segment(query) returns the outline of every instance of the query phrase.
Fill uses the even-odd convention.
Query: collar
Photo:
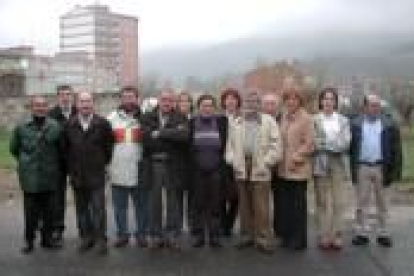
[[[247,117],[243,116],[240,116],[234,117],[234,120],[238,123],[240,123],[248,121],[254,121],[258,123],[259,124],[261,124],[262,120],[262,113],[258,112],[252,116],[251,120],[245,118]]]
[[[35,124],[33,116],[31,115],[29,119],[27,120],[26,124],[31,127],[35,126]],[[50,120],[47,116],[45,119],[45,121],[42,128],[44,130],[49,127]]]
[[[92,112],[91,114],[86,117],[85,117],[80,114],[78,114],[78,118],[81,123],[86,123],[90,124],[93,118],[93,114],[94,115]]]

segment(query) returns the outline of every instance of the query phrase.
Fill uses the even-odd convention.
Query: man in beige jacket
[[[282,151],[281,140],[278,126],[275,120],[270,116],[259,111],[261,106],[259,93],[256,91],[248,91],[245,97],[243,115],[235,120],[230,126],[228,142],[226,153],[226,161],[233,167],[239,190],[239,200],[241,241],[236,246],[241,249],[252,246],[256,246],[261,252],[269,253],[273,251],[271,230],[269,216],[269,203],[271,172],[271,168],[281,159]]]

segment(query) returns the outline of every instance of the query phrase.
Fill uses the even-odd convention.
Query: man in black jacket
[[[391,236],[388,230],[388,205],[386,201],[385,190],[392,182],[401,178],[402,158],[402,154],[400,134],[399,129],[393,120],[385,115],[381,111],[381,100],[376,94],[368,94],[364,100],[364,114],[358,116],[352,120],[351,127],[352,138],[350,152],[352,180],[356,187],[357,206],[356,221],[356,235],[351,242],[357,246],[366,246],[369,242],[369,235],[370,225],[369,221],[370,209],[370,200],[373,193],[377,215],[377,241],[380,246],[387,247],[392,247],[392,241]]]
[[[93,99],[90,93],[83,92],[78,94],[76,104],[77,102],[78,115],[71,119],[66,126],[65,131],[68,172],[69,170],[70,181],[73,187],[78,228],[81,240],[79,251],[82,252],[89,250],[97,243],[98,249],[98,253],[103,254],[107,253],[106,231],[105,179],[106,167],[111,162],[114,145],[114,138],[110,123],[104,118],[94,113],[93,106]]]
[[[63,241],[63,233],[65,229],[65,218],[66,202],[67,180],[67,169],[64,161],[66,155],[63,151],[62,161],[60,165],[61,173],[54,195],[53,202],[53,227],[54,229],[53,238],[55,242],[61,244]],[[73,99],[74,96],[72,87],[68,85],[61,85],[57,87],[57,103],[49,112],[49,116],[57,121],[63,130],[69,119],[75,116],[76,110]]]
[[[178,200],[178,195],[180,182],[178,178],[180,166],[178,164],[180,158],[182,145],[188,142],[188,123],[186,117],[174,110],[174,95],[172,91],[168,90],[163,90],[158,99],[159,103],[159,107],[151,113],[145,114],[142,121],[144,133],[144,159],[147,167],[144,181],[150,190],[150,203],[149,207],[150,225],[150,235],[149,246],[153,248],[157,248],[163,245],[173,248],[179,248],[177,240],[181,227]],[[167,216],[165,229],[162,226],[162,214],[165,207]],[[166,206],[162,206],[162,191],[164,187],[166,194]]]

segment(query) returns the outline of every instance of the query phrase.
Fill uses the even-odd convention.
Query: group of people
[[[95,113],[93,94],[85,92],[75,93],[70,86],[59,86],[57,90],[58,104],[50,110],[44,96],[33,96],[30,101],[31,117],[14,129],[10,145],[11,153],[17,158],[19,182],[23,191],[25,236],[24,253],[32,253],[37,231],[41,232],[41,246],[50,249],[60,248],[63,244],[67,183],[72,185],[80,241],[78,249],[82,253],[95,247],[100,254],[106,254],[108,250],[105,186],[110,184],[116,232],[115,247],[121,248],[129,245],[133,236],[139,247],[180,249],[183,229],[185,224],[191,236],[193,247],[202,247],[206,244],[213,248],[221,248],[223,239],[234,235],[237,216],[240,224],[236,248],[241,249],[252,247],[264,253],[272,253],[278,239],[282,247],[292,250],[303,250],[308,246],[307,213],[307,190],[309,183],[314,183],[315,189],[318,245],[321,250],[339,250],[343,247],[345,197],[344,190],[351,177],[356,189],[356,226],[352,243],[357,246],[368,245],[372,231],[370,205],[373,197],[377,212],[376,236],[378,244],[385,247],[392,247],[392,240],[388,226],[386,188],[401,175],[401,144],[398,125],[381,110],[381,99],[375,94],[366,94],[361,114],[352,118],[340,115],[338,94],[335,88],[326,88],[319,94],[317,114],[311,115],[305,108],[306,100],[300,88],[292,86],[287,88],[279,95],[249,89],[242,94],[235,89],[225,89],[218,99],[210,94],[203,94],[194,102],[191,93],[184,92],[177,94],[167,88],[159,92],[157,108],[145,113],[140,109],[141,96],[137,88],[129,86],[121,89],[119,106],[105,118]],[[135,232],[129,231],[128,214],[130,200],[134,206]]]

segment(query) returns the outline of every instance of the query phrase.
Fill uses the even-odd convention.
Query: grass
[[[0,130],[0,169],[6,169],[10,170],[14,169],[16,164],[14,159],[12,155],[10,154],[9,149],[9,145],[11,134],[11,133],[4,130]]]
[[[402,181],[400,182],[407,184],[414,184],[414,128],[408,129],[407,128],[402,131],[403,155],[403,164]]]

